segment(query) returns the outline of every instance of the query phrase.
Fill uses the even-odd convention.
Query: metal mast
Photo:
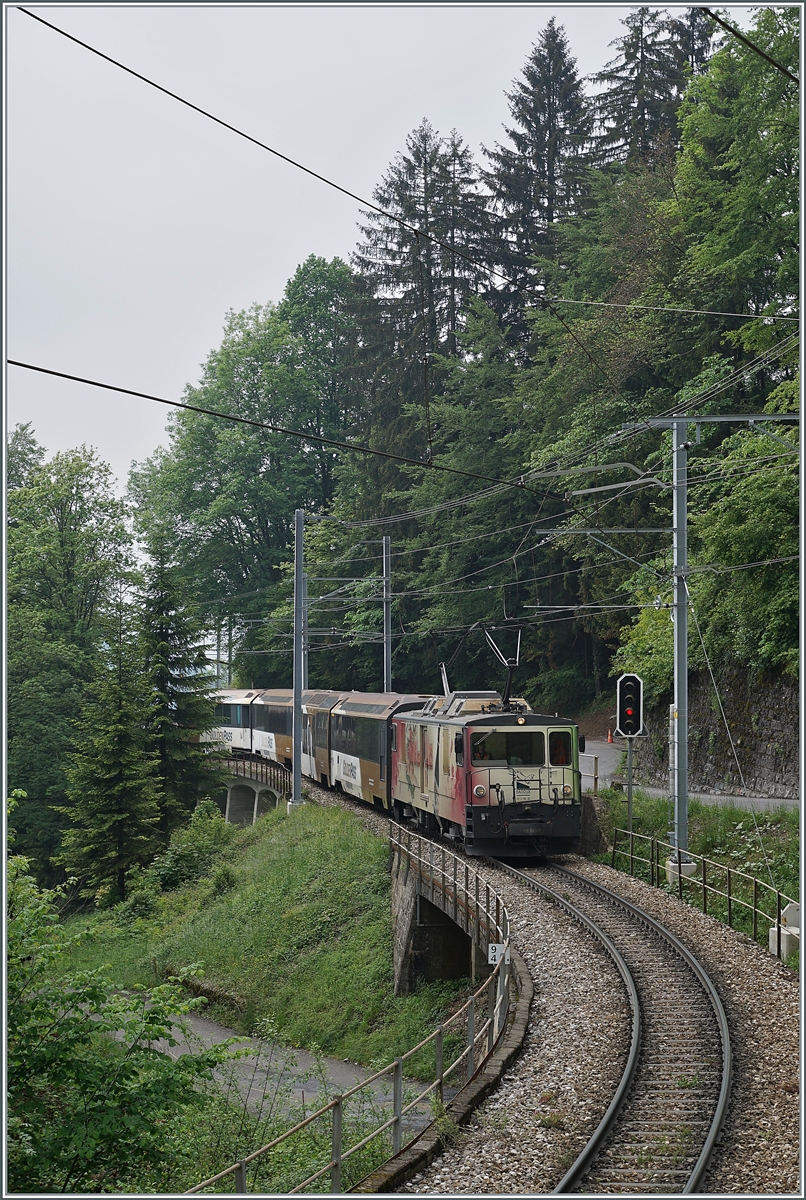
[[[293,742],[292,795],[290,805],[301,804],[302,699],[303,681],[303,544],[304,510],[298,508],[295,512],[294,592],[293,680],[293,715],[292,730]]]
[[[383,645],[384,649],[383,690],[388,693],[392,691],[391,638],[391,540],[390,536],[383,536]]]
[[[686,584],[687,568],[687,456],[688,448],[686,419],[681,417],[672,424],[673,448],[673,562],[674,584],[673,613],[674,627],[674,701],[676,714],[674,747],[675,759],[675,845],[682,851],[688,850],[688,601]]]

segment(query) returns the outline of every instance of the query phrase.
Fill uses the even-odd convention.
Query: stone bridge
[[[218,805],[228,824],[253,825],[258,817],[276,806],[278,802],[290,794],[290,773],[274,762],[232,758],[225,760],[225,768],[231,777],[218,800]]]

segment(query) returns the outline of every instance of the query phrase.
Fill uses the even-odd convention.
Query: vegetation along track
[[[701,965],[673,934],[642,910],[608,890],[560,866],[524,872],[498,863],[510,875],[547,895],[590,928],[594,925],[605,948],[617,954],[633,1008],[632,1046],[621,1082],[607,1111],[593,1135],[554,1192],[619,1193],[685,1193],[697,1191],[724,1119],[730,1086],[731,1050],[727,1022],[718,994]]]

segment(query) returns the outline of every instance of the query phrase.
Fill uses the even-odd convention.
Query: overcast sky
[[[226,311],[280,299],[286,282],[307,255],[348,257],[356,242],[357,204],[122,72],[10,6],[5,6],[6,118],[7,356],[174,399],[199,378],[200,364],[220,342]],[[403,5],[31,5],[31,11],[360,195],[368,196],[412,129],[425,117],[443,134],[455,127],[475,152],[499,139],[508,116],[504,93],[520,73],[534,41],[552,15],[565,27],[581,75],[599,70],[614,54],[607,44],[620,35],[627,5],[458,4]],[[149,455],[164,438],[166,408],[7,367],[8,424],[31,420],[38,439],[52,452],[85,443],[94,445],[124,485],[130,464]],[[746,29],[749,7],[729,6],[730,18]]]

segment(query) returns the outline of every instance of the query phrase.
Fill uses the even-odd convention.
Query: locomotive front
[[[523,858],[542,854],[570,852],[578,848],[581,828],[581,789],[578,730],[574,723],[558,718],[534,714],[524,700],[505,700],[495,692],[456,692],[432,699],[421,711],[403,713],[393,719],[391,796],[398,820],[416,820],[421,829],[461,841],[469,855]]]
[[[537,854],[570,852],[578,848],[581,825],[581,796],[577,728],[571,722],[529,713],[475,718],[462,733],[462,757],[466,765],[465,846],[468,854],[525,857]]]

